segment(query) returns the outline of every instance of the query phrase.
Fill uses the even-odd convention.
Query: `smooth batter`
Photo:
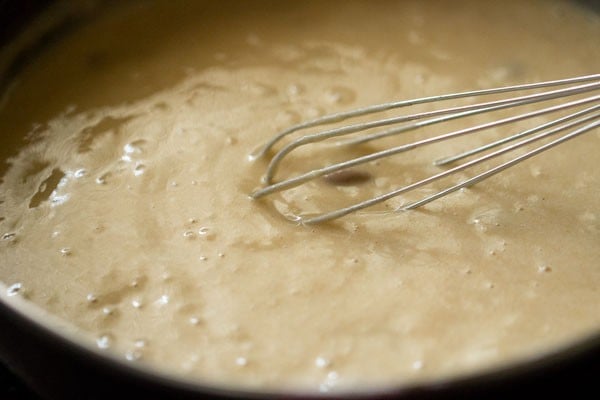
[[[9,295],[22,296],[80,328],[88,341],[127,360],[213,384],[269,389],[340,390],[410,384],[479,372],[536,356],[597,332],[600,328],[600,175],[598,171],[600,133],[592,132],[468,190],[453,195],[412,213],[381,212],[410,200],[410,196],[324,226],[300,227],[282,217],[281,213],[314,212],[387,190],[399,183],[437,170],[423,162],[465,146],[464,141],[365,167],[373,179],[353,187],[336,187],[320,181],[256,202],[247,197],[259,184],[266,163],[248,161],[247,155],[283,127],[321,114],[384,101],[462,90],[595,73],[600,70],[600,19],[579,6],[559,1],[467,1],[301,2],[185,3],[165,1],[130,5],[106,14],[57,43],[23,72],[0,106],[2,149],[0,216],[0,278],[8,287]],[[301,151],[281,175],[306,168]]]

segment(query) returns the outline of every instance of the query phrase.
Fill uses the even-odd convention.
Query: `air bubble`
[[[319,390],[322,392],[329,392],[332,388],[336,386],[339,378],[339,374],[335,371],[331,371],[327,373],[325,381],[319,385]]]
[[[552,271],[552,268],[547,265],[542,265],[538,266],[538,272],[543,273],[547,273]]]
[[[59,251],[62,256],[70,256],[72,254],[72,250],[68,247],[64,247],[59,250]]]
[[[114,314],[115,312],[113,308],[111,307],[104,307],[102,310],[103,314],[107,316],[115,315]]]
[[[197,317],[190,317],[189,320],[188,320],[191,325],[198,325],[200,323],[200,319]]]
[[[7,288],[7,296],[15,296],[19,294],[19,293],[22,289],[22,283],[15,283]]]
[[[168,304],[170,300],[169,296],[165,294],[166,295],[162,295],[156,302],[156,304],[161,305],[166,305]]]
[[[496,209],[490,209],[483,212],[479,212],[475,214],[469,219],[469,223],[473,224],[476,229],[480,232],[483,233],[487,232],[490,228],[498,227],[501,225],[502,217],[502,210],[498,208]]]
[[[335,371],[329,371],[327,375],[327,379],[330,381],[337,380],[339,378],[339,374]]]
[[[2,235],[2,240],[7,241],[11,241],[15,239],[16,237],[16,233],[12,232],[10,232]]]
[[[202,227],[197,231],[198,233],[198,235],[206,239],[207,240],[214,240],[216,237],[216,233],[211,230],[210,228],[206,227]]]
[[[123,149],[125,154],[132,154],[136,152],[136,148],[130,144],[126,144]]]
[[[320,356],[315,359],[315,365],[319,368],[325,368],[329,366],[330,365],[330,361],[327,359],[323,357]]]
[[[69,200],[70,196],[69,194],[59,195],[55,192],[52,193],[50,197],[50,201],[52,206],[57,206],[63,204],[68,200]]]
[[[103,176],[97,177],[95,181],[96,181],[97,184],[101,184],[102,185],[106,184],[106,178],[103,174]]]
[[[134,154],[141,154],[143,151],[143,146],[146,142],[145,140],[141,139],[128,143],[123,148],[124,153],[129,155]]]
[[[75,171],[73,175],[74,175],[75,178],[80,178],[85,176],[86,174],[87,176],[87,170],[83,169],[79,169]]]
[[[137,361],[141,359],[142,357],[142,352],[139,350],[130,350],[125,353],[125,358],[129,361]]]
[[[147,341],[144,339],[138,339],[134,341],[134,346],[137,348],[143,348],[147,346]]]
[[[235,361],[236,365],[241,366],[246,366],[248,362],[246,358],[244,357],[237,357]]]
[[[110,336],[108,335],[103,335],[98,338],[97,337],[96,343],[99,349],[109,349],[112,344],[112,340]]]
[[[146,169],[146,167],[144,164],[140,163],[136,165],[133,171],[134,176],[139,176],[143,175]]]
[[[94,303],[98,301],[97,297],[93,293],[89,293],[88,295],[87,293],[86,300],[90,303]]]
[[[183,234],[183,236],[187,239],[194,239],[195,237],[195,233],[192,231],[185,231]]]
[[[133,299],[131,303],[134,308],[138,309],[142,307],[142,303],[141,300],[137,299]]]

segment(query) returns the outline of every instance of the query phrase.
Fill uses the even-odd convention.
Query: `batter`
[[[465,147],[461,141],[366,167],[367,182],[343,187],[322,180],[254,202],[247,195],[259,186],[265,160],[250,162],[246,156],[284,127],[322,114],[397,99],[600,72],[600,19],[574,3],[559,1],[517,1],[487,2],[461,1],[306,2],[135,2],[104,14],[58,42],[22,72],[0,105],[1,156],[0,223],[0,280],[6,284],[9,298],[23,297],[78,328],[88,343],[130,362],[210,384],[259,389],[329,391],[405,385],[477,373],[540,355],[600,331],[600,175],[598,171],[600,132],[592,132],[476,186],[412,212],[389,212],[411,197],[394,199],[384,206],[320,226],[299,227],[280,214],[321,211],[389,189],[398,183],[438,170],[423,162]],[[301,152],[282,175],[304,168],[303,159],[327,161]],[[505,133],[497,129],[487,139]]]

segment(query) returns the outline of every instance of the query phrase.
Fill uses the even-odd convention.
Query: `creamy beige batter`
[[[281,129],[307,118],[368,104],[440,93],[600,72],[600,18],[570,3],[555,1],[520,1],[244,2],[164,2],[128,5],[105,15],[57,43],[26,69],[0,105],[2,172],[0,207],[0,280],[9,287],[7,294],[26,298],[86,332],[86,340],[129,361],[215,384],[274,389],[297,388],[323,391],[401,385],[474,373],[543,354],[600,330],[600,175],[598,171],[600,132],[592,132],[476,186],[412,212],[383,212],[411,199],[410,195],[392,200],[386,205],[321,226],[303,227],[289,222],[280,214],[318,211],[386,191],[406,181],[438,170],[423,162],[466,146],[461,140],[364,168],[374,177],[360,186],[338,188],[319,181],[256,202],[247,195],[259,185],[266,163],[248,161],[247,155]],[[337,155],[298,152],[282,175],[302,169],[305,160],[324,162]],[[502,136],[500,128],[484,138]]]

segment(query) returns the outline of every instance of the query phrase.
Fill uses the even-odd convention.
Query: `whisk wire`
[[[595,95],[461,129],[382,150],[327,166],[315,169],[281,181],[272,182],[282,160],[293,151],[302,146],[383,126],[397,124],[404,125],[341,142],[345,145],[363,143],[436,124],[483,113],[582,94],[600,89],[600,74],[574,78],[435,96],[382,104],[327,116],[291,127],[273,138],[252,157],[266,156],[275,144],[292,133],[325,124],[343,121],[354,117],[412,105],[469,97],[543,88],[571,84],[579,85],[532,94],[462,106],[451,107],[355,124],[305,135],[283,146],[271,159],[263,180],[267,185],[250,194],[251,198],[257,199],[273,193],[289,189],[320,177],[362,164],[412,150],[416,148],[515,122],[593,103],[591,107],[580,110],[465,152],[434,161],[435,166],[446,165],[497,147],[516,142],[452,168],[386,193],[350,206],[313,216],[305,216],[298,218],[302,224],[314,224],[332,220],[385,201],[493,158],[540,140],[576,127],[582,124],[588,124],[455,185],[402,207],[403,210],[414,209],[462,188],[473,185],[485,179],[559,144],[597,128],[600,124],[600,95]]]
[[[419,147],[436,143],[493,127],[525,119],[555,111],[577,106],[591,102],[600,100],[600,95],[568,103],[550,107],[540,110],[500,120],[455,131],[380,151],[325,167],[315,169],[301,175],[278,182],[269,185],[252,193],[251,197],[257,199],[276,192],[298,186],[311,180],[346,169],[404,152],[415,149]],[[438,122],[438,118],[435,121],[427,120],[405,127],[406,130],[412,130]],[[468,111],[452,115],[455,119],[467,116],[475,111]],[[268,166],[268,171],[272,171],[273,164]],[[282,149],[278,155],[284,154]],[[283,157],[278,157],[279,162]]]
[[[418,188],[424,186],[468,168],[526,145],[545,138],[566,129],[582,123],[591,119],[600,119],[599,113],[591,118],[582,119],[537,135],[525,140],[455,167],[390,192],[356,204],[330,212],[324,213],[317,216],[309,216],[301,217],[300,221],[306,225],[316,224],[339,218],[349,214],[378,204]],[[489,170],[434,194],[400,208],[400,210],[412,210],[463,188],[471,186],[516,164],[559,144],[582,134],[599,126],[600,120],[598,120],[549,143],[539,147]]]
[[[584,76],[540,82],[508,86],[497,88],[485,89],[448,94],[424,97],[416,99],[405,100],[379,104],[348,111],[331,114],[295,125],[277,134],[250,156],[251,159],[257,159],[263,157],[280,141],[284,138],[298,131],[315,127],[344,121],[345,120],[370,114],[427,103],[457,99],[476,96],[484,96],[522,90],[533,90],[548,87],[569,85],[570,84],[600,80],[600,74],[593,74]]]
[[[431,111],[358,124],[306,135],[293,141],[281,149],[272,159],[263,178],[265,183],[270,184],[274,177],[282,160],[290,153],[300,147],[309,144],[382,126],[417,120],[421,120],[412,124],[403,126],[352,141],[346,142],[346,144],[360,144],[377,139],[410,131],[420,128],[465,117],[522,105],[564,97],[600,89],[600,82],[547,92],[542,94],[535,94],[508,99]],[[545,112],[551,112],[556,109],[552,109]],[[429,117],[435,117],[428,119],[422,120]]]
[[[600,127],[600,119],[593,122],[568,134],[528,152],[511,160],[490,169],[465,181],[427,197],[419,201],[409,204],[401,209],[408,210],[414,209],[440,198],[460,189],[471,186],[487,178],[503,171],[523,161],[571,139],[596,128]],[[549,132],[548,134],[540,135],[540,137],[533,137],[530,141],[538,140],[557,132]],[[528,143],[518,143],[507,150],[509,151]],[[316,223],[320,222],[315,219],[312,223]],[[600,115],[596,115],[596,119],[600,118]],[[311,221],[305,221],[310,225]],[[559,131],[564,129],[559,129]]]
[[[599,104],[577,112],[524,131],[490,143],[486,145],[478,147],[474,149],[460,153],[456,155],[442,158],[434,161],[434,165],[441,166],[452,163],[471,156],[491,149],[532,134],[569,120],[573,119],[600,109],[600,104]],[[597,116],[593,115],[591,119],[595,118]]]

